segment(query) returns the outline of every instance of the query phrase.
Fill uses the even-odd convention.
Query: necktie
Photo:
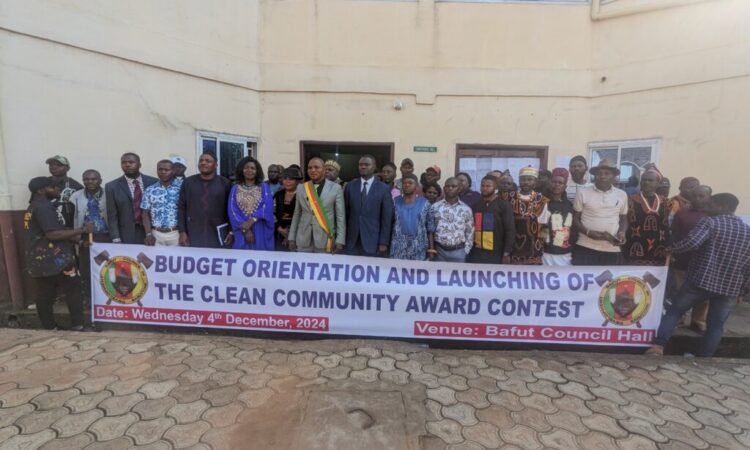
[[[365,181],[362,188],[360,198],[362,207],[363,206],[364,206],[366,200],[367,192],[367,187],[368,181]]]
[[[134,186],[133,193],[133,203],[134,219],[136,224],[142,224],[142,209],[141,211],[142,192],[141,188],[138,178],[133,181]]]

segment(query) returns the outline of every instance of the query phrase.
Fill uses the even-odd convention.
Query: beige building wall
[[[70,175],[78,179],[86,168],[100,169],[105,182],[120,176],[119,155],[130,150],[141,155],[145,172],[153,174],[157,160],[180,154],[194,165],[197,159],[196,130],[205,130],[254,137],[260,136],[260,106],[258,58],[258,3],[232,0],[205,2],[199,0],[69,1],[12,0],[0,2],[0,123],[6,168],[2,172],[9,189],[11,209],[25,209],[29,198],[27,183],[31,177],[48,174],[44,159],[55,154],[68,155],[72,165]]]
[[[714,192],[730,191],[740,197],[740,213],[750,214],[750,185],[745,178],[745,169],[750,163],[750,154],[746,150],[750,144],[750,41],[750,2],[743,0],[719,0],[715,1],[683,1],[685,6],[632,14],[594,22],[593,37],[594,46],[590,136],[590,141],[644,138],[660,138],[659,166],[672,181],[674,193],[680,178],[693,175],[714,188]],[[644,8],[659,3],[639,1]]]
[[[452,173],[458,143],[533,145],[548,146],[550,166],[557,156],[585,153],[589,141],[660,138],[659,166],[674,180],[695,173],[719,190],[732,190],[741,195],[742,210],[750,214],[750,193],[740,180],[749,157],[741,150],[750,142],[742,128],[748,121],[750,54],[750,3],[745,0],[618,0],[599,9],[602,19],[592,20],[592,4],[569,5],[368,0],[203,1],[197,0],[68,1],[10,0],[0,3],[0,128],[13,210],[26,207],[26,180],[44,172],[43,158],[59,152],[72,158],[74,177],[90,166],[99,167],[107,179],[118,176],[117,156],[124,151],[140,152],[148,172],[160,158],[178,153],[195,163],[197,130],[229,133],[258,138],[262,163],[299,163],[300,140],[394,142],[396,159],[412,156],[419,169],[435,163]],[[413,153],[414,145],[438,146],[437,154]],[[668,3],[676,6],[649,12],[650,8]],[[400,111],[393,109],[395,100],[404,103]]]

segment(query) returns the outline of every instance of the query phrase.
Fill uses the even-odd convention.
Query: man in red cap
[[[550,217],[545,225],[544,240],[544,248],[543,261],[544,265],[559,266],[568,266],[572,264],[572,250],[575,237],[572,225],[574,211],[572,202],[567,198],[566,191],[569,174],[568,170],[564,168],[557,168],[552,171],[552,177],[550,181],[550,200],[547,206]]]
[[[421,180],[422,184],[432,183],[436,183],[440,180],[441,176],[441,171],[440,166],[434,165],[429,167],[428,167],[422,175]]]

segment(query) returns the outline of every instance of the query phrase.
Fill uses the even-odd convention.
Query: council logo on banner
[[[661,281],[647,271],[642,277],[630,276],[622,276],[614,277],[608,269],[596,278],[597,283],[602,287],[598,301],[599,309],[605,320],[602,326],[612,323],[617,325],[629,326],[634,324],[641,329],[641,320],[647,315],[652,303],[652,293],[651,288],[656,287]]]
[[[141,300],[147,291],[149,283],[146,271],[154,262],[141,252],[135,259],[127,256],[119,256],[111,257],[107,251],[103,251],[93,259],[101,268],[99,274],[100,286],[108,298],[107,304],[114,302],[127,305],[134,304],[142,305]]]

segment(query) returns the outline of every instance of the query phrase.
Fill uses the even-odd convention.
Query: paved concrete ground
[[[339,340],[317,341],[276,341],[226,337],[128,332],[74,333],[0,329],[0,449],[152,448],[239,449],[408,449],[555,448],[559,449],[750,448],[750,364],[740,360],[656,359],[638,356],[533,352],[509,352],[434,350],[398,342]]]

